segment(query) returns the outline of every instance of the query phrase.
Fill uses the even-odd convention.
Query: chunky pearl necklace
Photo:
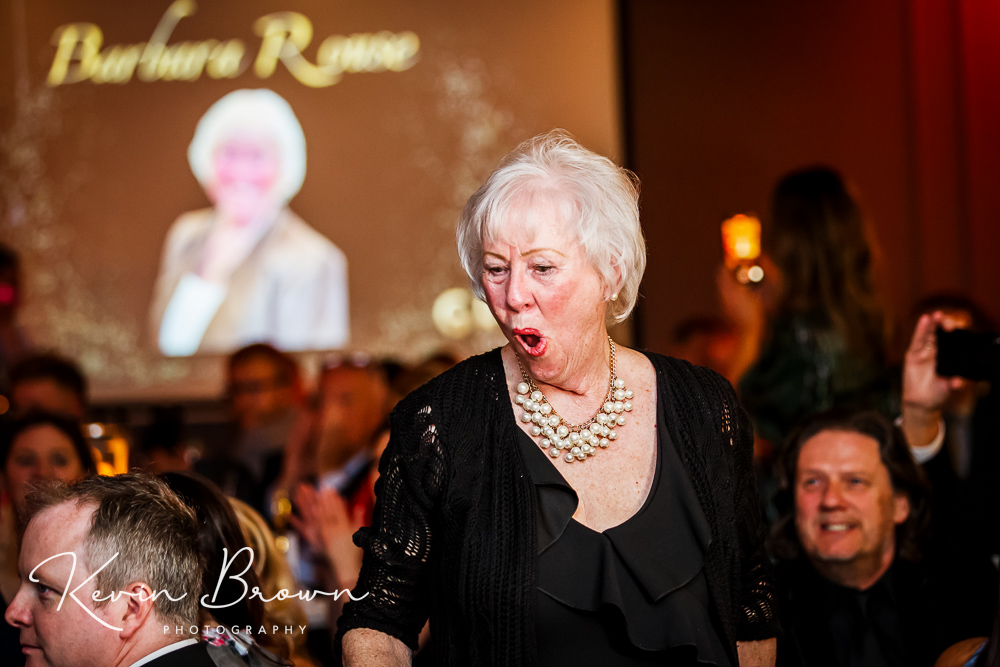
[[[572,424],[558,414],[517,359],[523,381],[516,386],[515,403],[525,410],[520,416],[522,423],[532,423],[530,430],[533,437],[541,438],[539,445],[553,458],[558,458],[562,455],[565,462],[584,461],[595,454],[598,447],[606,448],[619,437],[616,428],[624,426],[626,422],[625,412],[630,412],[633,408],[631,401],[634,395],[632,390],[626,389],[624,380],[617,377],[615,345],[609,336],[610,350],[610,376],[608,392],[601,408],[590,420],[581,424]]]

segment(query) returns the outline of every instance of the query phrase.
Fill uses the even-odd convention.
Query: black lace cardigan
[[[391,414],[391,440],[382,458],[372,527],[359,530],[354,541],[366,552],[355,595],[369,593],[363,600],[346,604],[339,625],[338,641],[351,628],[370,628],[388,634],[415,649],[420,629],[429,615],[436,662],[440,665],[535,665],[536,530],[534,489],[519,451],[500,351],[495,350],[463,362],[405,398]],[[712,608],[736,665],[736,641],[766,639],[778,631],[771,567],[762,547],[763,532],[752,469],[752,429],[728,382],[712,371],[651,353],[667,424],[712,530],[712,540],[704,561]]]

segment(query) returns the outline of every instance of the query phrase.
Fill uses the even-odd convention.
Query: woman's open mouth
[[[513,329],[512,331],[517,339],[528,354],[532,356],[542,356],[547,346],[546,339],[541,336],[540,332],[534,329]]]

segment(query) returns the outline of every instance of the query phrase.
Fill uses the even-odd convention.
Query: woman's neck
[[[545,381],[541,381],[532,375],[527,364],[522,363],[522,367],[546,398],[561,415],[573,423],[588,419],[603,403],[607,395],[610,379],[610,343],[606,332],[602,326],[599,334],[587,336],[584,342],[574,345],[572,357],[568,359],[565,367],[561,372]],[[514,346],[508,345],[505,349],[510,356],[512,370],[520,383],[520,372]]]
[[[601,335],[589,338],[588,343],[576,346],[576,353],[570,360],[563,374],[548,383],[536,381],[542,391],[553,390],[580,396],[597,395],[605,396],[610,378],[610,344],[606,333],[602,330]]]

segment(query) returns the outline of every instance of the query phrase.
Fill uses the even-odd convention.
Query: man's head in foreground
[[[878,581],[898,556],[912,561],[920,557],[916,541],[927,523],[928,489],[923,475],[911,455],[901,432],[883,417],[873,412],[824,413],[807,420],[791,438],[782,457],[779,475],[782,490],[777,500],[783,512],[775,528],[773,544],[778,557],[790,558],[802,553],[822,576],[843,586],[864,590]]]
[[[29,667],[93,667],[127,666],[161,648],[187,637],[187,629],[197,625],[201,578],[196,517],[161,480],[135,473],[110,477],[89,477],[75,484],[44,487],[29,495],[25,530],[19,558],[20,589],[4,615],[7,622],[20,629],[20,639]],[[183,634],[176,634],[174,628],[183,626]]]

